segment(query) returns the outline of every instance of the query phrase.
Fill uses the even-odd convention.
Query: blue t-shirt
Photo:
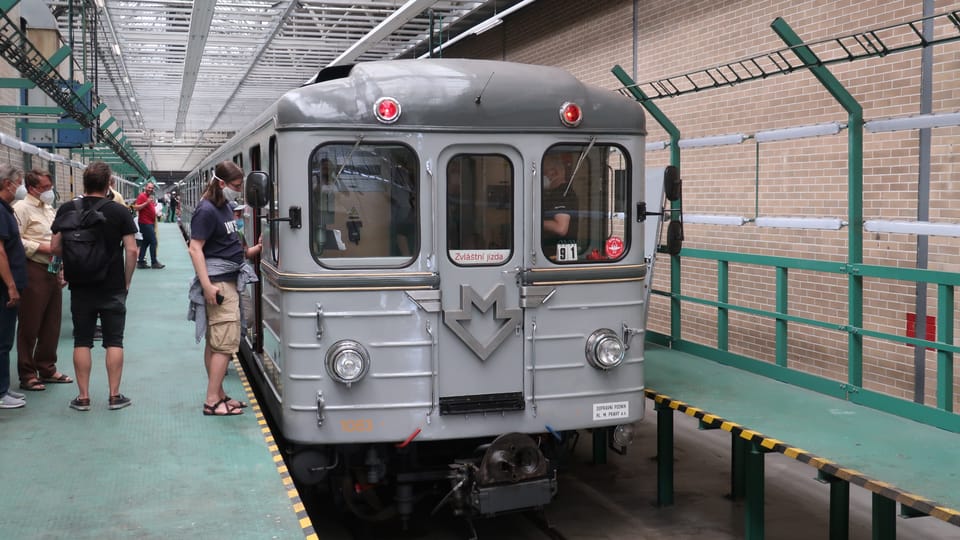
[[[206,199],[202,199],[193,214],[191,221],[191,238],[204,241],[203,252],[205,258],[219,258],[242,264],[244,253],[237,231],[234,215],[228,204],[224,204],[222,208],[218,208]],[[212,277],[211,281],[223,281],[231,278],[227,276],[222,276],[227,279],[217,279],[221,276]]]
[[[19,228],[11,206],[7,202],[0,199],[0,235],[7,258],[12,276],[18,290],[23,290],[27,285],[26,262],[25,251],[20,236]],[[2,294],[6,297],[6,287],[2,287]]]

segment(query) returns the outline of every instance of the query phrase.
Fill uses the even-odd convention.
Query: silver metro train
[[[261,282],[244,293],[249,309],[241,355],[289,450],[290,471],[301,483],[331,485],[349,510],[364,518],[407,517],[428,492],[461,515],[476,516],[546,505],[557,492],[557,457],[581,429],[605,435],[616,450],[628,445],[633,425],[644,416],[644,331],[647,310],[649,253],[645,253],[644,227],[658,226],[659,220],[645,220],[645,117],[639,104],[614,92],[587,86],[560,68],[455,58],[364,63],[326,69],[300,88],[288,92],[189,175],[182,192],[187,214],[202,192],[217,161],[233,160],[246,170],[244,222],[248,237],[262,237],[263,251],[257,268]]]

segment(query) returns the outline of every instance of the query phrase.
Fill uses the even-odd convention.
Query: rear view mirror
[[[667,231],[667,253],[674,256],[679,255],[682,248],[683,238],[683,225],[681,221],[671,221],[668,226]]]
[[[672,165],[666,167],[664,171],[664,192],[668,201],[676,201],[680,199],[682,194],[682,183],[678,168]]]
[[[247,204],[252,205],[258,208],[262,208],[271,203],[270,199],[272,195],[272,183],[268,174],[262,171],[254,171],[248,174],[246,181],[246,190],[245,197]]]

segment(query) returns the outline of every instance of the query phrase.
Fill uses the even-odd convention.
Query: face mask
[[[223,189],[223,193],[226,199],[230,202],[234,202],[240,197],[240,192],[233,189],[225,186]]]
[[[244,227],[244,223],[242,218],[237,218],[236,220],[235,218],[236,228],[238,232],[238,233],[242,233]]]
[[[20,184],[16,190],[15,195],[15,200],[21,200],[25,198],[27,194],[27,190],[25,185],[24,184]]]
[[[551,184],[551,181],[549,177],[545,175],[544,174],[542,178],[543,180],[543,188],[548,190]]]
[[[49,190],[40,194],[39,199],[44,203],[48,205],[53,205],[55,198],[55,194],[53,190]]]

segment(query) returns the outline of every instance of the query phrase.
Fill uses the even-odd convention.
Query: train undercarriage
[[[416,512],[428,512],[430,516],[445,510],[468,519],[543,507],[551,502],[557,490],[556,462],[546,456],[557,453],[560,444],[552,437],[534,437],[520,433],[508,433],[491,440],[464,440],[415,443],[400,447],[384,444],[294,448],[287,455],[293,477],[301,484],[328,491],[341,510],[363,520],[378,521],[399,519],[405,526]]]

